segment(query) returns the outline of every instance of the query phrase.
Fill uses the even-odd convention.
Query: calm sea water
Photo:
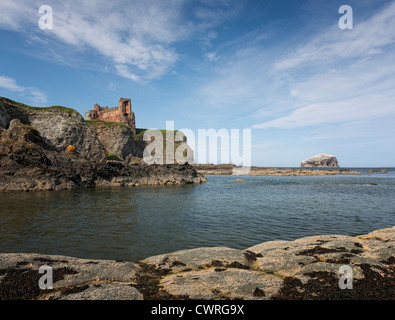
[[[202,185],[92,189],[52,192],[0,193],[0,252],[34,252],[46,254],[60,254],[85,258],[116,259],[135,261],[157,254],[204,246],[225,246],[233,248],[245,248],[269,240],[292,240],[300,237],[322,234],[339,234],[354,235],[367,233],[377,229],[395,226],[395,169],[388,169],[387,174],[286,177],[261,177],[207,176],[209,182]],[[356,169],[366,174],[369,169]],[[233,181],[241,177],[244,181]]]

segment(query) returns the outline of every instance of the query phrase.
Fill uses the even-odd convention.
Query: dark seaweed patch
[[[395,296],[395,273],[378,266],[373,266],[366,264],[358,265],[362,270],[364,277],[361,279],[354,279],[353,284],[353,289],[340,289],[338,283],[339,283],[340,275],[333,272],[329,272],[323,271],[307,273],[306,275],[311,277],[304,285],[299,279],[290,277],[284,279],[283,287],[279,291],[272,299],[279,300],[333,300],[392,300]],[[383,275],[371,268],[373,267],[382,271]]]
[[[248,251],[244,252],[245,259],[250,262],[255,261],[256,261],[257,257],[262,257],[262,254],[261,253],[257,253],[259,254],[246,250]]]
[[[169,257],[165,257],[161,262],[162,263],[157,264],[160,266],[164,265],[169,261]]]
[[[223,266],[223,262],[218,260],[212,260],[210,265],[214,267],[221,267]]]
[[[334,249],[321,247],[322,246],[320,246],[313,247],[315,248],[305,250],[298,253],[295,255],[301,255],[312,256],[318,254],[334,253],[339,252],[347,252],[347,249],[343,247],[335,248]]]
[[[144,300],[185,300],[190,298],[186,295],[172,295],[165,291],[160,285],[160,281],[163,276],[167,275],[171,270],[167,269],[156,268],[155,265],[151,265],[143,263],[140,263],[139,270],[137,273],[135,280],[136,280],[136,284],[130,284],[134,287],[143,295]]]
[[[264,291],[260,289],[257,286],[253,292],[253,296],[256,297],[264,297],[265,295]]]
[[[346,253],[342,255],[341,258],[354,257],[354,254],[348,253]]]
[[[233,262],[227,265],[228,268],[233,268],[242,269],[249,270],[250,268],[251,267],[242,264],[236,261]]]
[[[385,260],[380,261],[383,263],[389,265],[394,265],[395,263],[395,256],[392,256],[387,259]]]
[[[174,260],[170,266],[171,268],[173,267],[177,267],[186,266],[186,264],[180,261],[176,260],[175,262]]]
[[[40,290],[38,283],[42,275],[36,270],[29,268],[9,268],[0,270],[0,274],[6,274],[0,283],[0,300],[29,300],[36,299],[37,297],[45,292],[50,292],[54,290]],[[79,272],[66,267],[53,269],[53,282],[55,282],[64,279],[65,274],[75,274]]]
[[[49,265],[56,262],[65,263],[69,263],[69,261],[65,260],[56,260],[46,257],[48,258],[40,257],[36,257],[38,258],[34,258],[33,261],[41,262],[43,263],[47,263]]]
[[[350,260],[345,258],[341,258],[339,259],[326,259],[325,262],[327,263],[342,264],[349,264],[350,262]]]

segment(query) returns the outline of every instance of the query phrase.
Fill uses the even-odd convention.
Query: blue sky
[[[395,6],[395,1],[317,1],[233,1],[229,0],[115,1],[69,1],[1,0],[0,5],[0,95],[35,106],[63,105],[78,110],[82,115],[96,103],[115,107],[120,97],[131,98],[137,126],[143,128],[164,128],[167,120],[174,120],[176,129],[189,128],[195,132],[199,129],[252,129],[252,165],[296,168],[302,160],[319,153],[335,154],[343,167],[395,166]],[[341,30],[338,25],[340,5],[349,4],[353,10],[353,29]],[[41,5],[50,5],[53,10],[53,30],[41,30],[38,25],[40,15],[38,10]]]

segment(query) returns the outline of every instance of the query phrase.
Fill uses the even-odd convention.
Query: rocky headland
[[[188,299],[219,300],[233,299],[240,300],[345,300],[349,299],[368,300],[390,300],[395,298],[395,226],[355,237],[344,235],[318,235],[290,241],[277,240],[265,242],[242,250],[223,247],[208,247],[185,250],[150,257],[138,262],[84,259],[62,256],[31,253],[0,253],[0,300],[32,299],[37,300],[59,299],[64,300],[147,300],[151,299],[160,300]],[[53,289],[41,290],[38,285],[39,280],[43,275],[38,272],[39,268],[44,265],[51,266],[53,273]],[[342,266],[348,266],[351,270],[352,283],[341,279],[344,273],[338,272]],[[353,289],[342,289],[338,286],[340,282],[351,285]]]
[[[321,169],[287,168],[275,168],[257,167],[253,166],[248,170],[236,166],[232,164],[221,164],[217,165],[209,164],[195,164],[194,166],[198,172],[207,175],[233,175],[264,176],[296,176],[319,175],[324,175],[347,174],[358,175],[362,173],[354,170],[344,169]]]
[[[0,97],[0,191],[14,191],[57,190],[90,187],[125,186],[135,186],[141,184],[149,184],[156,185],[201,183],[207,181],[204,176],[187,163],[183,165],[174,164],[168,165],[146,165],[142,160],[143,151],[146,145],[142,139],[142,135],[134,135],[129,127],[123,123],[100,121],[85,121],[79,113],[73,109],[57,106],[46,108],[38,108],[32,107]]]

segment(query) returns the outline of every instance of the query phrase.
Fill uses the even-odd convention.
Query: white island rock
[[[329,167],[338,168],[339,164],[336,157],[334,155],[326,154],[318,154],[301,162],[301,167],[322,167],[326,168]]]

